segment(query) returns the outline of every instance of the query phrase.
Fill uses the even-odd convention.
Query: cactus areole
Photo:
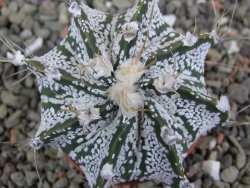
[[[209,96],[206,89],[204,77],[204,62],[206,54],[215,40],[212,33],[203,34],[197,37],[189,32],[185,35],[178,34],[168,25],[160,12],[156,1],[150,0],[138,0],[134,7],[119,15],[113,15],[92,9],[78,1],[72,1],[68,11],[72,13],[72,22],[68,34],[59,45],[43,56],[29,59],[23,56],[19,51],[14,54],[9,53],[8,57],[16,65],[25,65],[36,75],[42,102],[41,117],[41,122],[37,132],[29,144],[36,150],[47,144],[62,150],[70,156],[80,167],[86,175],[90,187],[99,188],[107,188],[115,184],[135,180],[143,181],[150,180],[163,183],[174,188],[190,186],[183,172],[182,162],[188,149],[197,138],[212,128],[220,125],[228,119],[229,104],[228,99],[224,96],[218,101]]]

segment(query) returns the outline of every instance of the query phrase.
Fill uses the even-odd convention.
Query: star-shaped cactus
[[[141,181],[150,180],[163,183],[172,187],[189,187],[183,171],[182,162],[190,145],[200,136],[215,126],[220,125],[227,120],[229,107],[227,98],[223,96],[219,101],[213,99],[207,94],[204,78],[204,63],[205,57],[214,39],[213,34],[204,34],[197,37],[190,33],[183,35],[176,33],[166,22],[154,0],[138,0],[135,6],[124,13],[115,16],[92,9],[77,1],[72,1],[69,10],[73,16],[71,25],[68,35],[59,45],[43,56],[30,59],[26,58],[19,53],[7,55],[16,64],[25,64],[37,77],[42,102],[41,119],[41,124],[36,134],[29,144],[37,150],[46,144],[61,149],[71,157],[81,168],[87,177],[90,187],[101,188],[128,181],[137,180]]]

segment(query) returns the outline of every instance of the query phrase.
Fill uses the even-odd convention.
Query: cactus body
[[[114,184],[134,180],[151,180],[163,183],[172,187],[187,187],[187,183],[182,166],[182,162],[190,145],[201,135],[205,133],[210,129],[225,122],[228,117],[228,107],[221,108],[222,103],[211,98],[207,93],[204,78],[204,63],[205,57],[214,39],[211,34],[204,34],[196,37],[189,33],[185,36],[177,33],[166,23],[154,0],[138,0],[135,6],[124,13],[115,16],[91,9],[77,1],[73,1],[69,9],[73,16],[69,34],[58,46],[43,56],[25,60],[25,64],[37,76],[42,103],[41,124],[35,136],[32,140],[31,146],[38,149],[44,145],[49,145],[61,149],[71,157],[81,168],[87,177],[90,187],[100,188],[109,187]]]

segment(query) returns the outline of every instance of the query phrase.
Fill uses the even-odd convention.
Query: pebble
[[[236,162],[236,166],[239,170],[240,168],[241,170],[242,166],[243,168],[246,163],[247,158],[246,157],[245,153],[238,153],[236,156],[235,162],[236,160],[235,164]]]
[[[27,14],[31,14],[37,11],[37,6],[27,3],[26,3],[22,6],[21,11]]]
[[[32,171],[25,171],[25,176],[26,182],[29,187],[33,186],[37,181],[38,180],[38,176],[36,172]]]
[[[1,106],[0,104],[0,119],[4,119],[6,116],[8,112],[7,109],[6,105],[2,104]]]
[[[237,178],[239,171],[236,167],[232,166],[229,167],[225,169],[221,172],[221,178],[224,182],[233,183]]]
[[[216,180],[220,180],[220,162],[216,161],[206,160],[208,161],[203,161],[202,166],[202,170],[208,174]]]
[[[250,176],[247,176],[243,177],[241,181],[242,183],[250,186]]]
[[[228,154],[224,155],[221,161],[222,165],[223,170],[225,168],[227,168],[231,166],[233,162],[233,158],[231,154]]]
[[[249,101],[249,97],[248,99],[249,94],[249,90],[245,85],[241,84],[231,84],[228,88],[228,93],[232,94],[230,96],[230,97],[233,101],[234,100],[240,104],[244,104],[244,103]]]
[[[8,128],[12,128],[16,126],[20,123],[21,118],[23,114],[24,113],[20,110],[18,110],[16,111],[10,115],[6,121],[6,127]]]
[[[20,24],[22,23],[26,16],[25,13],[21,12],[19,12],[15,14],[11,14],[9,18],[9,20],[11,23]]]
[[[114,6],[119,7],[119,9],[126,9],[132,6],[133,3],[129,2],[131,1],[125,0],[127,1],[123,0],[114,0],[113,3]]]
[[[54,181],[53,188],[64,188],[68,187],[69,182],[68,182],[67,178],[60,178],[60,179],[55,182]]]
[[[25,178],[22,172],[13,172],[15,173],[11,173],[10,176],[10,177],[14,184],[15,184],[20,187],[23,187],[25,184]]]
[[[23,103],[27,101],[27,99],[21,99],[21,97],[16,96],[11,93],[12,92],[6,91],[2,91],[1,96],[2,102],[6,105],[14,108],[18,108],[22,107]]]
[[[27,29],[32,29],[34,22],[33,23],[33,18],[29,15],[27,16],[26,16],[22,23],[22,28]]]
[[[9,4],[8,8],[9,10],[12,14],[17,12],[18,8],[18,5],[16,1],[11,1]]]

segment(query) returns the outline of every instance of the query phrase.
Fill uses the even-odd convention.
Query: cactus
[[[223,124],[228,118],[229,106],[227,97],[222,96],[218,101],[210,97],[206,90],[204,75],[204,63],[205,57],[211,45],[218,40],[215,32],[203,34],[197,37],[188,32],[184,35],[176,33],[165,21],[159,9],[155,0],[138,0],[134,7],[119,15],[113,15],[92,9],[83,4],[79,1],[71,1],[69,10],[72,14],[72,22],[67,37],[56,47],[41,57],[26,58],[19,50],[14,53],[8,53],[8,59],[16,65],[25,65],[36,75],[42,102],[41,117],[41,123],[36,134],[29,143],[31,147],[37,150],[46,145],[61,149],[71,157],[80,167],[86,175],[90,187],[101,188],[128,181],[137,180],[141,181],[150,180],[163,183],[172,187],[188,187],[188,181],[185,177],[182,164],[188,149],[197,138],[212,128]]]

